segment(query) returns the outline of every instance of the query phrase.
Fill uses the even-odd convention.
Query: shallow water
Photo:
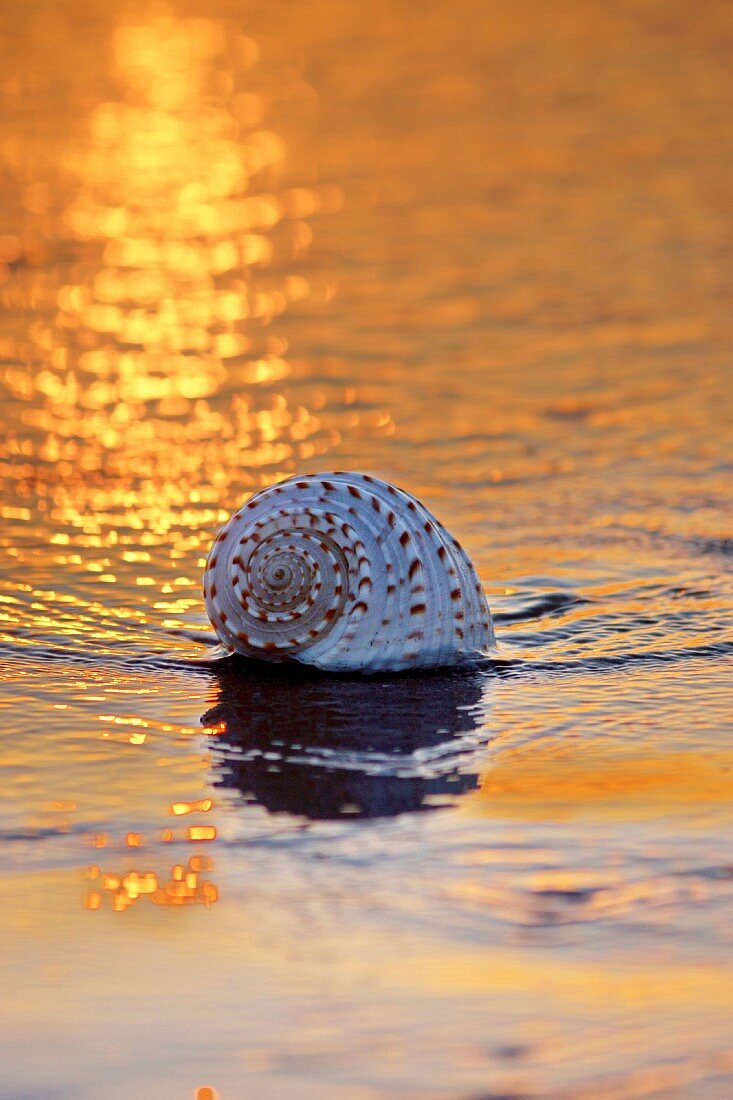
[[[668,2],[361,4],[333,0],[241,10],[225,1],[152,7],[43,1],[7,10],[0,81],[0,360],[2,787],[0,826],[3,889],[1,1096],[14,1098],[221,1097],[445,1098],[728,1097],[733,1089],[731,634],[731,325],[729,273],[733,24],[727,4]],[[494,609],[500,652],[492,665],[460,674],[369,680],[309,678],[206,662],[210,639],[199,588],[203,562],[215,529],[253,489],[299,469],[362,468],[396,481],[423,498],[472,553]]]

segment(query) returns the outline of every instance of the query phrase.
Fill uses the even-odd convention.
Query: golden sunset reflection
[[[86,872],[91,886],[84,898],[84,907],[90,910],[97,910],[105,906],[118,913],[123,912],[130,906],[141,900],[147,900],[156,906],[177,907],[198,903],[209,906],[218,901],[218,890],[210,880],[202,877],[202,873],[212,871],[213,861],[207,857],[191,857],[186,864],[173,864],[167,878],[152,871],[139,872],[132,870],[116,874],[101,870],[98,865],[91,865]]]
[[[74,261],[57,264],[49,274],[20,273],[0,291],[5,308],[32,312],[25,334],[5,339],[4,386],[20,408],[19,425],[10,435],[4,468],[20,496],[26,496],[30,466],[39,508],[56,528],[50,540],[57,545],[112,548],[112,554],[94,562],[85,553],[58,553],[59,565],[81,566],[109,585],[124,582],[111,561],[147,561],[146,552],[122,548],[168,543],[171,530],[183,532],[170,556],[189,560],[194,577],[183,584],[197,590],[199,562],[212,528],[223,520],[222,495],[243,493],[314,458],[338,442],[339,433],[312,410],[275,388],[292,375],[287,341],[274,324],[292,303],[306,303],[312,292],[310,281],[296,266],[314,239],[308,218],[338,211],[343,197],[334,185],[289,186],[286,141],[266,124],[272,107],[256,76],[259,52],[256,42],[225,21],[160,15],[145,23],[121,23],[111,32],[108,77],[117,94],[92,109],[80,140],[65,150],[62,167],[70,200],[56,212],[50,196],[44,210]],[[26,509],[9,505],[5,517],[26,520]],[[156,582],[142,573],[131,579],[139,588]],[[194,604],[182,600],[174,608],[185,612]],[[13,259],[9,237],[4,250]]]
[[[732,435],[729,182],[733,160],[730,10],[725,3],[465,0],[462,6],[322,0],[306,5],[161,0],[153,4],[42,1],[6,7],[0,46],[0,708],[0,869],[3,875],[0,1057],[3,1096],[228,1100],[245,1095],[312,1100],[510,1096],[522,1100],[632,1100],[659,1095],[711,1100],[732,1096],[733,884],[729,851],[733,801],[729,674],[731,646],[730,442]],[[200,587],[213,535],[253,491],[290,473],[361,468],[416,493],[470,552],[491,604],[499,648],[490,666],[415,679],[310,679],[217,661]]]
[[[727,751],[710,751],[705,753],[653,752],[625,745],[617,747],[581,744],[571,741],[521,747],[498,753],[492,765],[483,776],[480,793],[466,804],[470,810],[503,817],[558,821],[581,817],[601,818],[607,816],[625,820],[693,812],[702,826],[709,817],[733,816],[733,754]]]
[[[287,142],[268,122],[274,110],[273,84],[261,67],[257,42],[227,20],[175,16],[172,11],[143,22],[121,20],[109,30],[105,85],[115,96],[98,101],[63,149],[60,166],[47,164],[32,142],[22,154],[14,141],[4,151],[19,177],[35,176],[22,192],[26,224],[59,241],[52,266],[45,250],[34,259],[11,234],[2,241],[10,265],[0,302],[28,323],[0,334],[3,382],[14,413],[0,465],[15,501],[3,505],[2,517],[22,525],[32,518],[23,501],[32,496],[48,530],[54,564],[80,578],[74,595],[20,587],[32,597],[36,630],[48,633],[58,622],[61,636],[82,636],[113,648],[150,620],[175,631],[200,609],[200,571],[213,531],[248,491],[310,463],[339,444],[343,430],[385,433],[392,428],[388,413],[332,408],[329,381],[309,387],[276,322],[294,304],[307,311],[333,295],[332,282],[301,269],[314,238],[311,219],[334,215],[344,203],[340,187],[321,181],[303,184],[289,165]],[[2,616],[11,635],[19,628],[27,601],[12,594]],[[51,169],[62,176],[64,204],[56,207],[52,182],[36,178]],[[86,600],[87,577],[111,598]],[[312,91],[299,80],[290,93],[310,105]],[[165,574],[145,566],[165,557],[170,567]],[[0,537],[12,558],[18,553],[14,537]]]

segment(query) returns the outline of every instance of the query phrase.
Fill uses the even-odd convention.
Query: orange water
[[[369,5],[343,0],[298,5],[50,3],[6,6],[0,70],[0,549],[0,671],[3,687],[1,1096],[12,1098],[451,1098],[729,1097],[733,1088],[733,942],[730,515],[733,325],[730,308],[733,20],[728,4],[652,0]],[[392,479],[421,496],[471,550],[495,611],[501,658],[490,671],[392,682],[305,681],[195,665],[210,641],[200,593],[201,568],[215,529],[254,488],[300,469],[361,468]]]

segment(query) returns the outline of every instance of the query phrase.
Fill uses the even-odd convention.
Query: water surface
[[[534,2],[253,5],[54,4],[39,0],[6,11],[0,84],[0,477],[2,740],[2,1095],[16,1099],[159,1097],[541,1098],[728,1097],[733,1087],[731,636],[731,122],[731,18],[727,4]],[[492,667],[456,674],[368,681],[295,676],[203,662],[210,640],[199,585],[213,533],[252,490],[298,470],[363,469],[398,482],[424,500],[472,552],[494,610],[500,651]]]

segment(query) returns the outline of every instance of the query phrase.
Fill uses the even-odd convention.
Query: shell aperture
[[[485,656],[495,643],[488,603],[476,571],[462,547],[416,497],[385,481],[362,473],[326,473],[293,477],[255,493],[219,531],[210,552],[204,576],[204,596],[209,617],[224,648],[255,659],[311,665],[325,671],[379,672],[446,667]]]

